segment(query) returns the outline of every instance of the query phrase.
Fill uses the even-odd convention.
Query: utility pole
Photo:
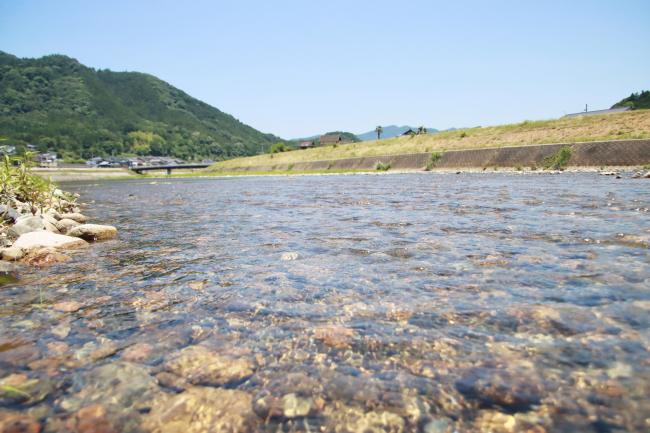
[[[588,106],[589,105],[585,104],[585,112],[588,112]]]

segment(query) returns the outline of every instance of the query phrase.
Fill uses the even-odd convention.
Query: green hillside
[[[630,107],[633,109],[650,109],[650,91],[642,91],[638,93],[633,93],[628,97],[622,100],[615,104],[612,108]]]
[[[8,138],[5,144],[25,145],[29,143],[36,144],[41,151],[52,150],[69,160],[94,156],[129,154],[174,156],[186,159],[214,158],[220,159],[257,154],[265,150],[280,139],[270,134],[264,134],[211,106],[192,97],[152,75],[133,72],[115,72],[90,68],[67,56],[51,55],[36,59],[21,59],[0,51],[0,134]]]

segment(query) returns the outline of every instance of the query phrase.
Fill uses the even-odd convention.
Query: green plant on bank
[[[650,164],[646,164],[643,168],[646,170],[650,170]]]
[[[565,146],[553,154],[543,159],[543,168],[548,169],[561,170],[567,166],[572,154],[571,146]]]
[[[32,173],[31,169],[33,165],[32,159],[34,155],[32,152],[26,152],[23,156],[11,157],[5,155],[0,169],[0,203],[13,205],[12,200],[13,198],[29,205],[33,215],[39,210],[43,210],[47,203],[51,201],[54,189],[50,181]]]
[[[291,171],[293,169],[294,165],[295,164],[290,164],[287,169],[289,171]]]
[[[270,147],[269,152],[271,154],[280,153],[285,152],[293,150],[292,149],[284,143],[280,142],[274,144]]]
[[[387,171],[391,168],[391,164],[389,163],[384,163],[380,161],[375,165],[375,170],[378,171]]]
[[[433,152],[431,155],[429,160],[425,168],[426,171],[431,171],[436,165],[442,157],[442,153],[440,152]]]

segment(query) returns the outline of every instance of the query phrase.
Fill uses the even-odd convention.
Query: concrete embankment
[[[637,140],[605,141],[594,142],[564,143],[452,151],[442,152],[440,159],[435,162],[435,169],[457,169],[507,167],[543,167],[545,159],[551,157],[564,147],[571,148],[571,157],[567,165],[571,167],[636,166],[650,164],[650,139]],[[283,164],[219,169],[218,171],[241,172],[265,172],[293,170],[298,171],[346,170],[374,170],[378,163],[390,164],[391,169],[412,170],[420,170],[425,168],[431,159],[431,153],[405,154],[377,156],[302,162]]]

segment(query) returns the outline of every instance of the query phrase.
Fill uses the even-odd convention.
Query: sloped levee
[[[545,158],[550,157],[564,147],[571,147],[571,157],[567,165],[581,167],[620,166],[646,165],[650,163],[650,140],[630,140],[552,144],[451,151],[443,152],[441,157],[435,164],[435,168],[451,169],[458,168],[519,167],[542,166]],[[404,170],[420,170],[425,168],[431,159],[431,153],[416,153],[315,161],[252,167],[228,168],[227,171],[285,171],[290,170],[301,171],[340,170],[374,170],[378,163],[389,164],[391,169]]]

